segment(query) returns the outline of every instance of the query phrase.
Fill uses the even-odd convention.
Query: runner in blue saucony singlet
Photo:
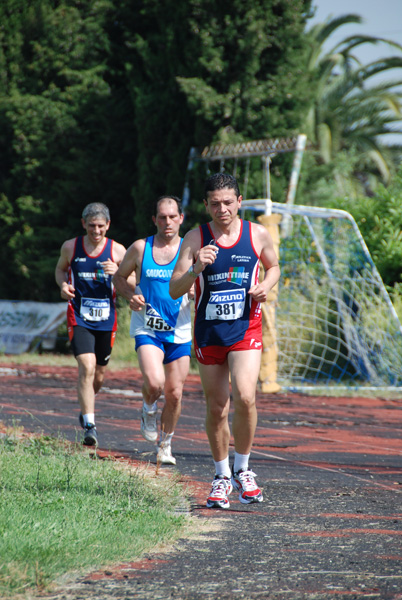
[[[204,205],[211,219],[209,223],[188,232],[184,238],[179,257],[171,279],[170,290],[172,298],[181,297],[195,282],[195,349],[207,406],[206,429],[215,466],[215,478],[206,504],[207,508],[229,508],[228,497],[234,487],[239,491],[239,501],[246,504],[263,501],[263,495],[255,480],[255,474],[249,467],[249,459],[257,423],[255,396],[262,352],[260,303],[265,302],[268,293],[278,281],[280,272],[271,236],[263,226],[240,219],[238,214],[242,200],[236,178],[226,173],[219,173],[209,176],[205,183]],[[233,402],[232,430],[235,450],[232,472],[229,465],[229,447],[230,437],[229,416],[232,396]],[[263,280],[259,281],[259,262],[265,271]]]
[[[142,393],[143,401],[141,420],[141,433],[146,440],[153,442],[158,441],[157,414],[157,402],[163,391],[165,401],[161,416],[161,424],[157,454],[157,461],[166,464],[175,464],[176,460],[171,454],[171,440],[181,412],[181,400],[184,383],[188,373],[191,353],[191,317],[188,293],[173,301],[169,294],[169,282],[177,260],[182,241],[178,233],[184,217],[181,208],[181,200],[174,196],[161,196],[156,203],[153,220],[158,232],[153,236],[135,241],[128,249],[125,257],[114,277],[116,288],[129,302],[132,311],[130,335],[135,338],[135,347],[143,379]],[[128,279],[134,272],[136,284],[129,284]]]
[[[62,298],[68,300],[67,315],[68,332],[73,352],[78,364],[78,398],[81,410],[79,421],[84,430],[84,445],[97,445],[98,441],[95,423],[95,395],[102,387],[106,367],[110,358],[117,327],[115,301],[116,297],[112,277],[126,252],[124,246],[105,237],[110,225],[110,215],[108,207],[102,203],[95,202],[86,206],[82,214],[82,225],[86,231],[86,235],[70,239],[63,243],[55,272],[56,281],[60,288]]]
[[[146,304],[140,311],[133,311],[131,317],[130,335],[136,339],[136,350],[145,343],[152,343],[164,349],[164,364],[168,363],[183,355],[190,353],[191,339],[191,319],[189,299],[187,295],[174,302],[169,294],[169,282],[178,257],[179,248],[171,263],[160,265],[153,257],[154,236],[146,238],[141,267],[141,274],[139,284],[134,293],[145,296]]]

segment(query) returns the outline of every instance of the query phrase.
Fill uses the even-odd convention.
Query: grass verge
[[[187,528],[190,519],[184,514],[175,513],[175,508],[183,496],[183,488],[174,477],[152,477],[142,468],[137,468],[108,459],[102,460],[88,450],[61,440],[47,437],[17,437],[14,429],[0,436],[0,598],[12,598],[29,593],[49,590],[54,582],[63,575],[72,572],[84,573],[108,565],[134,560],[160,544],[176,540]]]

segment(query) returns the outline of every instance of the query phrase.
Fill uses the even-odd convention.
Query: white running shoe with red
[[[226,509],[230,507],[230,504],[228,498],[233,489],[231,481],[228,477],[223,477],[216,475],[212,483],[211,491],[206,503],[207,508],[221,508]]]
[[[239,499],[241,503],[246,504],[261,502],[263,501],[263,495],[261,489],[257,485],[255,480],[256,474],[251,470],[239,470],[238,472],[234,472],[232,467],[232,476],[231,480],[234,488],[239,491]]]

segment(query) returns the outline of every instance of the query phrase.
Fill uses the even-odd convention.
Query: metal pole
[[[288,190],[286,202],[287,206],[293,206],[300,172],[302,159],[306,144],[307,137],[304,133],[297,136],[296,148],[290,180]],[[291,224],[291,217],[289,213],[285,213],[281,225],[281,235],[284,239],[290,234]]]
[[[192,147],[189,152],[187,169],[184,186],[182,200],[183,211],[188,205],[190,200],[189,176],[191,169],[192,171],[194,165],[194,161],[197,155],[196,147]]]
[[[265,166],[264,172],[265,176],[265,186],[266,190],[265,199],[266,197],[265,206],[265,215],[271,215],[272,211],[271,187],[270,182],[270,172],[271,156],[264,156],[263,159]]]

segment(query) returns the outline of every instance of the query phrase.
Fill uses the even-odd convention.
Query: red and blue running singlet
[[[208,265],[195,282],[195,314],[194,331],[196,342],[199,348],[210,346],[230,346],[244,339],[251,325],[256,328],[261,327],[261,305],[248,295],[249,289],[258,282],[259,268],[259,258],[253,245],[251,233],[251,222],[241,220],[240,234],[236,243],[229,247],[220,246],[214,239],[209,224],[200,225],[201,241],[201,248],[213,242],[219,249],[216,260],[212,265]]]
[[[69,270],[69,282],[75,287],[75,297],[69,301],[67,312],[67,323],[69,329],[77,325],[93,330],[104,331],[115,331],[117,327],[117,320],[115,304],[116,294],[112,281],[112,276],[105,273],[101,263],[109,259],[113,260],[112,255],[113,240],[106,238],[104,247],[100,253],[94,257],[88,255],[85,250],[82,236],[76,238],[74,251]]]

